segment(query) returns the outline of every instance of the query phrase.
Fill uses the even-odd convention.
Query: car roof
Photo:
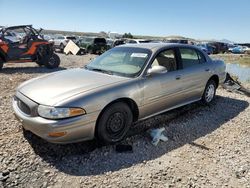
[[[127,44],[120,46],[119,47],[119,48],[126,47],[132,47],[143,48],[148,49],[154,51],[156,51],[162,48],[169,47],[169,48],[180,47],[188,47],[198,49],[200,48],[194,47],[196,46],[186,44],[170,43],[140,43],[138,44]]]

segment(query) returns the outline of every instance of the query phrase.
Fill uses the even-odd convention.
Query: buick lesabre
[[[207,104],[213,101],[218,85],[225,80],[225,64],[221,61],[214,61],[200,49],[193,46],[180,44],[149,43],[145,44],[134,44],[119,46],[108,51],[103,54],[84,67],[80,68],[61,71],[29,80],[19,86],[13,99],[13,108],[16,116],[22,123],[24,129],[32,132],[42,138],[50,142],[59,143],[68,143],[88,140],[96,138],[106,143],[113,143],[122,140],[133,123],[181,106],[200,100]]]

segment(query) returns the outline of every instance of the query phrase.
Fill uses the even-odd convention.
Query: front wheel
[[[206,85],[202,98],[202,102],[205,104],[209,104],[210,103],[214,100],[216,92],[216,84],[214,80],[209,80]]]
[[[121,141],[125,136],[129,129],[132,123],[133,116],[131,110],[127,104],[120,102],[118,102],[108,107],[102,114],[99,119],[97,126],[96,133],[97,138],[101,141],[105,143],[113,143]]]

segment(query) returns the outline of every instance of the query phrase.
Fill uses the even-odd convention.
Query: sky
[[[101,32],[99,31],[124,33],[129,32],[135,35],[163,36],[178,35],[198,39],[217,39],[215,40],[227,39],[239,43],[250,42],[250,0],[157,0],[66,0],[0,0],[0,16],[1,18],[0,25],[6,26],[26,24],[32,24],[37,28],[72,31],[89,32]]]

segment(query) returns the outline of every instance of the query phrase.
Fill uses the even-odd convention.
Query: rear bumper
[[[49,142],[62,144],[69,143],[77,142],[81,141],[90,140],[94,138],[94,134],[95,130],[96,120],[98,116],[98,113],[94,113],[88,114],[81,116],[60,120],[50,120],[37,116],[33,117],[26,114],[21,111],[18,106],[16,101],[14,99],[13,102],[13,107],[15,115],[17,118],[22,124],[24,129],[30,131],[36,135],[48,141]],[[53,137],[49,136],[49,133],[54,133],[57,132],[63,132],[67,133],[63,136],[59,137]]]

